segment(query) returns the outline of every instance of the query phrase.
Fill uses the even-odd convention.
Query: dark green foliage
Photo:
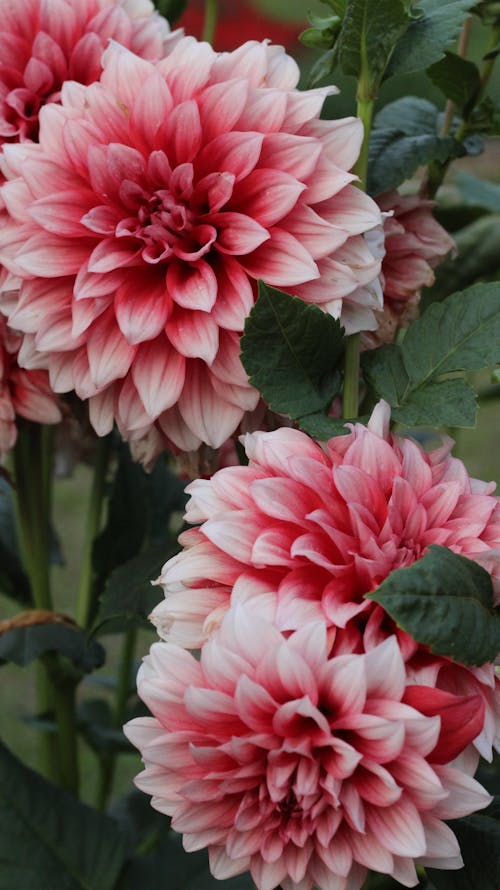
[[[368,189],[371,194],[377,194],[396,187],[414,174],[419,166],[434,161],[444,163],[450,158],[457,157],[465,153],[463,146],[452,137],[439,135],[439,111],[430,101],[413,96],[409,96],[390,103],[376,116],[370,142]]]
[[[15,525],[13,505],[13,497],[11,487],[7,477],[0,475],[0,591],[6,595],[22,604],[31,604],[31,594],[30,583],[20,561],[17,537],[15,533]]]
[[[260,283],[258,299],[246,321],[244,336],[241,341],[242,351],[242,362],[252,383],[261,393],[271,410],[296,418],[317,412],[328,407],[340,388],[340,373],[339,368],[344,346],[343,332],[339,323],[315,306]]]
[[[448,823],[458,839],[465,867],[458,871],[446,871],[428,868],[427,870],[436,890],[497,890],[500,886],[500,823],[495,819],[483,814],[477,814]]]
[[[375,96],[394,48],[407,29],[411,21],[408,3],[403,0],[348,0],[344,19],[338,40],[339,63],[344,73],[358,77],[362,75],[368,89]]]
[[[169,22],[172,25],[179,19],[184,12],[187,6],[187,0],[154,0],[155,5],[159,13],[165,17]]]
[[[148,501],[148,478],[142,467],[132,460],[128,447],[121,444],[118,454],[118,464],[110,491],[106,524],[94,543],[93,560],[98,579],[97,588],[102,589],[105,580],[112,570],[136,554],[141,548],[147,529]]]
[[[114,890],[125,856],[125,841],[113,820],[79,803],[23,765],[0,742],[0,850],[1,886],[7,890],[92,890]]]
[[[455,175],[454,180],[457,187],[460,199],[466,204],[471,206],[484,208],[486,210],[498,214],[500,213],[500,185],[483,179],[480,179],[464,171],[458,171]]]
[[[321,412],[300,417],[299,424],[300,428],[315,439],[324,440],[340,435],[345,435],[350,432],[345,426],[346,421],[332,418]]]
[[[490,575],[482,567],[444,547],[432,545],[424,556],[409,567],[396,570],[368,597],[381,605],[400,626],[420,643],[428,645],[433,653],[451,657],[464,664],[480,665],[495,659],[500,649],[500,615],[493,610],[493,595]]]
[[[175,550],[170,550],[163,544],[149,549],[137,555],[116,568],[109,577],[99,603],[99,607],[94,626],[94,633],[104,633],[115,632],[132,625],[143,624],[154,607],[164,597],[161,588],[152,584],[158,576],[163,565]]]
[[[160,813],[151,806],[151,799],[145,794],[134,788],[116,802],[110,809],[110,813],[128,839],[130,848],[136,849],[149,842],[150,838],[158,835],[167,834],[169,829],[169,820],[164,814]]]
[[[454,294],[441,302],[432,304],[419,319],[410,325],[401,346],[393,345],[366,352],[362,357],[362,365],[366,380],[376,396],[384,398],[393,408],[392,415],[394,419],[409,425],[473,426],[475,421],[475,401],[473,391],[462,378],[441,378],[453,372],[478,370],[500,362],[500,283],[476,284],[467,290]]]
[[[80,705],[77,713],[79,729],[87,742],[96,752],[111,751],[119,753],[128,753],[133,749],[120,727],[113,726],[113,716],[109,702],[104,699],[86,699]]]
[[[496,274],[500,267],[500,258],[498,248],[500,241],[500,213],[483,216],[472,222],[454,235],[457,247],[457,255],[448,257],[436,270],[436,279],[434,285],[423,292],[422,309],[434,302],[443,300],[452,293],[470,285],[479,278],[498,277]],[[492,191],[492,201],[494,198],[494,191]]]
[[[475,4],[475,0],[419,0],[415,10],[424,14],[416,16],[400,40],[393,54],[388,71],[388,77],[397,74],[406,74],[429,67],[443,57],[445,51],[457,37],[467,15]]]
[[[185,499],[182,482],[168,468],[162,460],[158,460],[152,472],[148,474],[139,464],[133,462],[127,445],[120,446],[117,468],[110,492],[106,525],[95,541],[93,555],[96,574],[96,593],[102,594],[98,614],[94,621],[94,626],[120,618],[120,623],[109,624],[105,629],[110,631],[122,628],[132,622],[144,620],[160,597],[150,583],[171,553],[175,543],[170,527],[172,513],[184,511]]]
[[[78,627],[60,623],[49,623],[15,627],[0,635],[0,663],[11,662],[24,667],[41,656],[49,652],[57,653],[71,660],[76,667],[82,671],[89,672],[101,666],[105,660],[105,652],[102,646],[95,640],[91,639]]]
[[[454,102],[459,109],[464,109],[477,93],[480,87],[480,74],[477,65],[451,52],[446,52],[444,58],[428,68],[428,74],[433,83],[443,92],[446,97]]]
[[[159,875],[161,875],[165,886],[170,890],[255,890],[255,885],[247,873],[225,881],[216,880],[209,872],[206,851],[202,851],[187,853],[183,850],[180,836],[170,832],[158,845],[154,854],[149,856],[138,856],[128,865],[116,890],[159,890]]]

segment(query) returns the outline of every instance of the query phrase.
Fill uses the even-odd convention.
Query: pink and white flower
[[[414,440],[389,434],[389,406],[379,403],[367,427],[356,424],[348,435],[331,439],[324,449],[303,433],[286,427],[269,433],[253,433],[243,437],[249,466],[220,469],[210,480],[197,480],[188,486],[187,522],[197,524],[179,537],[184,549],[165,564],[159,579],[166,597],[150,615],[161,637],[193,649],[203,644],[231,603],[247,602],[284,632],[296,630],[311,620],[326,620],[336,653],[368,650],[396,631],[408,668],[428,677],[423,682],[452,690],[481,691],[487,706],[486,730],[479,743],[481,752],[488,757],[493,743],[500,745],[499,729],[500,699],[493,665],[470,669],[428,654],[422,662],[422,649],[406,633],[397,629],[383,610],[363,596],[377,587],[393,570],[412,564],[422,556],[430,544],[439,544],[485,565],[498,589],[500,578],[500,500],[492,494],[495,486],[470,478],[462,462],[450,455],[452,441],[445,439],[441,447],[427,454]]]
[[[254,409],[259,394],[250,386],[239,358],[239,341],[245,319],[255,300],[257,278],[297,295],[344,319],[352,331],[376,325],[374,309],[380,306],[380,294],[372,284],[381,269],[362,236],[382,221],[377,205],[353,185],[351,170],[361,147],[362,124],[354,118],[332,121],[318,120],[324,97],[335,88],[297,92],[298,68],[280,47],[248,42],[233,53],[216,54],[207,43],[175,38],[165,58],[154,65],[115,45],[105,51],[101,81],[87,87],[68,82],[62,90],[61,105],[47,105],[40,113],[40,145],[5,145],[2,169],[8,180],[1,192],[10,217],[0,233],[0,261],[21,280],[19,301],[5,306],[12,324],[26,335],[22,356],[26,367],[46,366],[55,392],[73,391],[90,402],[91,421],[100,436],[108,432],[115,418],[121,431],[148,460],[166,439],[182,450],[195,450],[201,442],[217,448],[234,432],[245,412]]]
[[[363,335],[364,345],[372,348],[383,343],[392,342],[399,327],[404,327],[417,317],[422,288],[431,286],[435,278],[433,270],[455,247],[455,242],[433,216],[434,201],[423,200],[417,195],[400,195],[396,189],[376,196],[377,203],[385,215],[383,227],[385,252],[382,264],[382,278],[384,297],[383,309],[376,313],[378,328]]]
[[[102,70],[101,58],[109,38],[113,38],[139,55],[150,60],[161,59],[169,32],[168,22],[156,12],[150,0],[46,0],[0,0],[0,143],[37,140],[39,111],[46,103],[59,101],[62,84],[67,80],[73,80],[86,85],[98,80]]]
[[[135,719],[126,725],[125,733],[140,750],[146,767],[136,780],[138,787],[152,796],[152,806],[172,817],[172,828],[184,834],[184,848],[189,851],[208,847],[211,872],[222,880],[249,869],[259,890],[272,890],[280,885],[286,890],[359,890],[369,869],[388,874],[408,888],[418,883],[415,863],[446,869],[458,869],[463,865],[456,837],[444,821],[484,808],[491,798],[455,758],[479,732],[484,715],[480,696],[454,696],[429,687],[407,686],[405,667],[396,638],[390,637],[367,653],[329,656],[325,622],[310,622],[286,639],[274,625],[243,606],[230,609],[217,633],[202,649],[200,661],[171,643],[154,643],[139,672],[137,689],[154,716]]]
[[[51,391],[47,372],[43,370],[26,370],[19,367],[17,357],[22,338],[8,327],[6,320],[0,313],[0,459],[14,446],[17,436],[16,415],[40,423],[54,424],[60,422],[62,417],[58,399]]]

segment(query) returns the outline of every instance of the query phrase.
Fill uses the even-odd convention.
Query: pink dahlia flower
[[[276,627],[240,605],[228,613],[217,633],[202,649],[200,663],[187,651],[167,643],[155,643],[138,674],[138,690],[154,717],[138,718],[127,724],[124,731],[141,752],[146,768],[135,780],[139,788],[152,795],[152,806],[172,817],[172,827],[183,834],[186,851],[208,847],[211,871],[221,880],[249,870],[259,890],[270,890],[280,885],[286,890],[359,890],[369,869],[388,874],[408,888],[418,883],[415,863],[453,870],[463,865],[456,837],[443,820],[460,817],[487,806],[491,798],[455,759],[480,729],[483,717],[481,698],[454,696],[428,687],[406,686],[405,666],[395,637],[389,638],[368,653],[329,656],[325,623],[311,622],[285,639]]]
[[[98,434],[107,433],[115,418],[123,435],[135,442],[146,440],[145,453],[150,455],[165,436],[181,450],[194,450],[202,442],[218,448],[237,427],[245,411],[254,409],[259,394],[250,386],[238,356],[244,321],[255,300],[257,278],[290,291],[343,318],[355,329],[376,324],[373,309],[381,301],[373,282],[381,268],[362,235],[381,221],[379,207],[352,184],[351,170],[361,145],[362,126],[359,120],[319,121],[323,98],[335,88],[297,92],[298,68],[280,47],[249,42],[232,53],[216,54],[209,45],[187,37],[174,43],[165,59],[154,65],[113,44],[105,53],[100,83],[85,87],[70,82],[63,87],[61,105],[47,105],[40,114],[40,144],[5,145],[3,197],[10,217],[0,233],[0,261],[21,281],[19,301],[8,309],[11,323],[27,335],[22,357],[27,366],[44,364],[56,392],[74,390],[81,399],[89,399],[91,419]]]
[[[386,342],[392,342],[399,327],[407,326],[417,315],[422,288],[430,286],[434,283],[433,269],[455,246],[455,242],[433,216],[434,201],[423,200],[418,196],[403,196],[395,190],[378,195],[375,201],[386,215],[383,224],[385,253],[382,264],[382,277],[384,296],[384,306],[382,311],[377,312],[378,329],[364,336],[365,345],[373,347]]]
[[[430,544],[440,544],[483,564],[498,585],[500,578],[500,502],[492,493],[495,486],[469,478],[462,462],[450,455],[451,439],[440,448],[427,454],[414,440],[389,434],[389,406],[379,403],[367,427],[355,424],[348,435],[331,439],[324,450],[303,433],[286,427],[269,433],[256,432],[243,438],[249,466],[220,469],[210,480],[197,480],[188,486],[187,522],[199,525],[183,533],[179,539],[184,549],[165,564],[159,579],[167,597],[154,610],[151,617],[161,636],[183,646],[195,648],[202,644],[232,602],[250,602],[282,631],[296,630],[311,619],[326,619],[337,652],[367,650],[396,630],[385,612],[363,596],[377,587],[394,570],[411,564],[421,557]],[[493,665],[470,669],[453,664],[453,680],[467,689],[481,687],[489,710],[482,753],[487,754],[498,730],[500,707]],[[426,665],[430,683],[441,685],[437,676],[442,670],[444,688],[448,688],[448,659],[432,658],[433,669]],[[397,631],[405,659],[419,658],[422,650],[407,634]]]
[[[68,79],[88,84],[98,79],[102,70],[101,57],[110,37],[145,58],[153,60],[164,56],[164,43],[169,32],[167,21],[156,13],[150,0],[30,0],[0,0],[0,143],[38,139],[38,111],[48,102],[59,101],[62,84]]]
[[[42,370],[25,370],[19,367],[17,357],[22,338],[8,327],[5,318],[0,313],[0,459],[14,446],[17,436],[16,415],[35,422],[51,424],[57,423],[63,418],[57,398],[50,389],[47,372]]]

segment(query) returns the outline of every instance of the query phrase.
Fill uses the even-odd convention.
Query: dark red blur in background
[[[268,38],[275,44],[280,44],[290,49],[297,48],[298,36],[305,26],[299,23],[285,22],[265,15],[261,10],[256,8],[249,0],[219,0],[219,13],[214,48],[219,51],[234,49],[247,39],[260,40]],[[191,0],[186,11],[176,24],[184,28],[187,34],[191,34],[200,39],[203,31],[204,13],[204,0]]]

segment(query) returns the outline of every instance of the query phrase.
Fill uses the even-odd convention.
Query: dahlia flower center
[[[199,211],[192,206],[193,190],[193,169],[191,164],[182,164],[173,171],[168,186],[149,191],[131,182],[123,184],[122,193],[128,205],[132,202],[137,204],[136,215],[121,220],[116,227],[115,232],[116,237],[133,237],[142,241],[141,255],[145,262],[155,264],[174,257],[193,262],[199,259],[209,251],[217,236],[217,229],[213,226],[199,221]]]

